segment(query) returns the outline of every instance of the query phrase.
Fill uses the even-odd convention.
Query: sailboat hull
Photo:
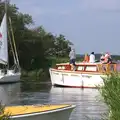
[[[20,80],[21,73],[17,73],[13,74],[10,74],[12,75],[8,74],[4,75],[5,76],[0,76],[0,84],[11,83],[19,82]]]

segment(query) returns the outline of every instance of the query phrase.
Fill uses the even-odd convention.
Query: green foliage
[[[120,110],[120,74],[118,73],[110,73],[112,74],[108,74],[106,78],[104,78],[104,85],[101,89],[100,87],[100,92],[103,97],[106,104],[108,105],[109,109],[109,120],[119,120],[120,116],[120,112],[119,114]]]
[[[12,21],[12,25],[14,33],[15,39],[16,44],[19,57],[20,61],[21,68],[25,70],[26,71],[31,71],[35,70],[44,69],[44,71],[48,70],[48,67],[50,67],[51,61],[51,59],[47,59],[52,56],[57,57],[64,57],[68,56],[68,53],[70,49],[70,47],[69,47],[72,43],[68,40],[66,40],[65,36],[60,34],[61,35],[56,36],[51,33],[46,31],[43,27],[44,26],[39,26],[35,28],[30,29],[29,26],[33,24],[33,21],[31,16],[27,14],[24,14],[18,11],[18,8],[15,6],[17,5],[7,4],[7,19],[10,15]],[[4,2],[0,2],[0,20],[1,22],[5,11],[4,8],[5,5]],[[10,63],[12,66],[13,62],[13,59],[11,49],[9,52],[10,59]],[[9,27],[9,24],[8,25]]]

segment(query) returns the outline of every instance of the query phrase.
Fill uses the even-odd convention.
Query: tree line
[[[47,32],[44,28],[44,27],[40,25],[40,26],[34,28],[30,28],[31,25],[34,24],[33,20],[31,15],[27,14],[24,14],[20,12],[19,11],[15,4],[7,4],[7,16],[10,16],[12,21],[12,25],[14,33],[15,40],[18,54],[20,62],[20,65],[22,69],[29,71],[36,69],[45,68],[49,66],[51,56],[52,57],[67,57],[70,49],[70,45],[72,45],[72,43],[68,40],[66,39],[64,35],[60,34],[58,35],[54,35],[50,32]],[[1,22],[5,12],[5,3],[1,1],[0,2],[0,20]],[[13,62],[11,48],[9,47],[10,48],[9,53],[10,61],[10,65]],[[9,43],[9,40],[8,41]]]

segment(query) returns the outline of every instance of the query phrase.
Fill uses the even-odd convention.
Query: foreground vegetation
[[[111,120],[119,120],[120,118],[120,74],[118,73],[111,73],[111,75],[110,73],[106,79],[104,79],[104,85],[100,90],[101,95],[103,96],[104,102],[108,105],[109,111],[109,115],[108,119]]]
[[[3,107],[0,103],[0,120],[10,120],[10,115],[8,114],[4,114],[4,105]]]

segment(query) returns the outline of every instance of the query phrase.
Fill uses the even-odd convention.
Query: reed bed
[[[102,96],[103,96],[104,102],[108,105],[109,111],[108,120],[120,120],[120,73],[112,72],[114,73],[107,74],[107,76],[108,77],[104,78],[104,86],[99,89]]]

